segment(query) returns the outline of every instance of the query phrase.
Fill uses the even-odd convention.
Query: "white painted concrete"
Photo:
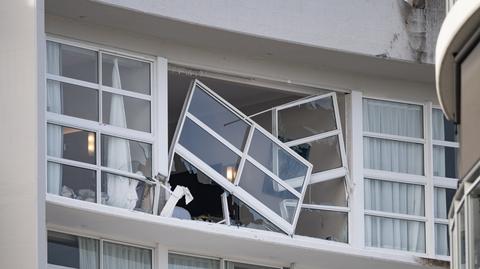
[[[318,47],[382,57],[412,61],[433,63],[434,42],[444,15],[444,0],[428,0],[425,9],[415,9],[402,0],[359,0],[349,1],[327,0],[291,0],[287,1],[267,0],[259,1],[255,0],[239,1],[232,0],[172,1],[144,0],[140,1],[122,0],[97,0],[97,2],[190,23],[255,36]]]
[[[44,158],[36,154],[43,148],[43,125],[43,104],[39,95],[44,93],[44,83],[42,55],[44,48],[43,0],[9,0],[1,2],[0,9],[0,35],[2,36],[0,48],[0,120],[1,124],[0,141],[1,150],[0,163],[0,268],[45,268],[46,264],[44,166]]]

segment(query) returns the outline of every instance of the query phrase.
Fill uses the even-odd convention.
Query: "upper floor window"
[[[147,212],[153,212],[154,192],[154,184],[145,178],[153,175],[155,133],[152,114],[156,105],[153,95],[152,85],[153,61],[96,49],[84,48],[51,41],[47,42],[47,192],[61,196]]]
[[[377,247],[424,253],[429,249],[437,255],[444,256],[448,255],[448,241],[446,213],[456,186],[456,155],[455,151],[458,146],[452,124],[445,120],[440,110],[419,104],[411,104],[372,99],[363,99],[364,143],[363,148],[364,168],[365,241],[366,247]],[[435,238],[434,242],[426,242],[427,234]],[[434,197],[433,203],[425,197]],[[434,230],[426,229],[433,226]],[[425,124],[431,121],[431,125]]]

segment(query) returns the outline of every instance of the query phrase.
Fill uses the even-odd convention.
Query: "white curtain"
[[[434,176],[444,177],[446,176],[445,151],[445,147],[435,146],[433,148],[433,162]],[[444,124],[444,120],[443,115],[441,111],[434,110],[432,116],[433,138],[437,140],[445,140]]]
[[[62,158],[63,135],[61,126],[48,124],[47,129],[47,155]],[[62,113],[62,95],[60,82],[48,80],[47,83],[47,111],[55,113]],[[49,162],[47,165],[47,193],[60,194],[62,174],[62,169],[61,165]],[[49,74],[60,75],[60,48],[58,43],[48,42],[47,45],[47,71]]]
[[[373,132],[413,137],[423,137],[423,123],[422,110],[419,106],[365,99],[363,107],[364,111],[364,130]],[[364,163],[366,168],[404,173],[423,174],[423,145],[364,137]],[[365,216],[365,238],[367,246],[389,248],[420,252],[425,252],[425,228],[424,223],[420,222],[370,216]],[[419,186],[371,180],[366,179],[364,184],[365,190],[365,207],[373,210],[416,215],[424,215],[424,201],[423,188]]]
[[[189,256],[173,254],[169,254],[168,261],[169,265],[168,268],[171,269],[219,269],[219,262],[218,260],[203,258]]]
[[[151,250],[147,249],[105,242],[104,241],[103,248],[103,269],[152,269],[152,255]]]
[[[79,261],[80,269],[94,269],[98,268],[98,254],[99,250],[98,245],[98,240],[82,237],[78,237],[79,247]]]
[[[440,255],[449,255],[448,244],[448,225],[443,225],[435,224],[435,245],[436,253]],[[434,210],[435,210],[434,214],[435,218],[447,219],[447,210],[446,203],[447,205],[446,188],[434,188],[434,195],[435,201]]]
[[[138,198],[136,191],[138,181],[120,176],[109,174],[107,174],[107,191],[108,199],[107,204],[118,207],[130,209],[130,210],[134,209]],[[107,160],[107,166],[113,168],[130,172],[132,172],[131,154],[129,141],[127,140],[114,137],[109,137],[107,144],[108,151]],[[111,125],[127,128],[126,115],[123,96],[114,94],[112,94],[110,108],[110,117],[109,121]],[[121,88],[120,71],[119,73],[118,59],[115,57],[112,72],[112,86],[115,88]]]

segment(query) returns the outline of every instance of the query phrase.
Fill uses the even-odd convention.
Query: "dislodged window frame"
[[[331,98],[334,111],[336,129],[335,129],[309,136],[296,139],[291,141],[285,142],[286,146],[291,147],[336,136],[338,140],[341,162],[341,167],[313,173],[309,184],[313,184],[341,178],[345,179],[344,183],[347,205],[346,207],[340,206],[313,204],[302,204],[302,208],[307,209],[336,212],[350,214],[349,201],[349,197],[353,188],[353,184],[349,173],[345,142],[344,137],[339,110],[338,101],[336,92],[332,92],[316,96],[303,98],[299,100],[293,101],[250,116],[253,120],[258,115],[265,113],[271,113],[272,123],[272,132],[275,137],[279,138],[279,112],[283,110],[317,101],[322,99]],[[347,217],[349,223],[351,219],[350,216]],[[346,231],[349,231],[348,226]]]
[[[304,195],[309,182],[312,169],[312,165],[286,146],[271,134],[222,98],[198,80],[194,80],[192,83],[181,113],[180,120],[177,126],[170,150],[169,155],[169,176],[172,169],[174,154],[177,154],[189,162],[193,164],[204,173],[208,175],[227,191],[255,210],[281,229],[288,234],[293,234],[295,229]],[[185,121],[187,118],[195,123],[201,128],[215,138],[218,142],[227,147],[241,158],[237,173],[233,183],[209,166],[179,143],[180,136],[182,132]],[[194,116],[188,110],[197,87],[202,90],[234,114],[243,121],[250,127],[243,151],[239,150],[224,138]],[[281,186],[297,197],[299,201],[295,211],[295,215],[291,224],[282,218],[265,205],[239,186],[241,176],[246,160],[247,160],[257,168],[270,177]],[[300,162],[307,167],[307,171],[301,193],[297,191],[269,170],[261,165],[248,154],[254,131],[258,131],[274,142],[279,147],[293,156]]]

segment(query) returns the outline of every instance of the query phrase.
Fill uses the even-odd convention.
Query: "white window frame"
[[[97,52],[98,76],[98,83],[94,83],[47,73],[45,82],[52,80],[71,84],[96,90],[98,101],[98,122],[50,112],[45,107],[46,119],[46,124],[52,124],[79,129],[95,133],[96,164],[90,164],[62,158],[58,158],[47,155],[45,165],[50,162],[93,170],[96,174],[96,203],[101,204],[101,181],[102,171],[112,173],[141,181],[153,186],[154,190],[153,215],[158,211],[158,200],[160,188],[157,182],[153,182],[137,174],[107,167],[101,165],[101,135],[108,135],[121,138],[150,144],[152,148],[152,178],[157,173],[167,175],[168,153],[168,103],[167,59],[160,57],[155,57],[107,47],[80,41],[47,35],[46,41],[54,42]],[[149,101],[150,105],[150,133],[108,125],[102,122],[102,91]],[[114,88],[102,85],[102,53],[148,63],[150,67],[150,95]],[[45,90],[45,99],[48,92]]]
[[[138,248],[147,249],[151,251],[151,261],[152,269],[159,267],[156,263],[156,251],[155,247],[151,246],[134,243],[106,238],[98,236],[94,236],[86,234],[79,232],[74,232],[61,229],[51,228],[47,228],[47,233],[49,231],[61,233],[74,236],[97,240],[99,244],[98,245],[98,254],[99,260],[98,269],[103,269],[103,246],[104,242],[111,243]],[[50,264],[49,265],[47,260],[47,268],[56,269],[71,269],[68,267],[61,266]],[[47,240],[48,243],[48,237]]]
[[[424,164],[423,175],[419,175],[371,169],[365,168],[363,162],[363,179],[367,178],[386,181],[391,181],[401,183],[421,185],[424,186],[425,206],[425,216],[419,216],[402,214],[363,209],[364,215],[383,217],[407,220],[419,221],[425,223],[425,253],[398,250],[374,247],[367,247],[365,244],[365,236],[362,231],[362,237],[364,248],[373,250],[392,253],[397,252],[403,252],[417,256],[437,259],[441,260],[450,261],[451,256],[437,255],[435,252],[435,224],[449,224],[448,219],[434,218],[434,188],[437,187],[451,189],[457,189],[457,185],[458,179],[454,178],[439,177],[433,175],[433,145],[459,148],[459,142],[442,141],[433,139],[433,109],[440,109],[440,107],[429,102],[425,103],[386,98],[382,98],[367,95],[362,97],[362,108],[364,99],[369,99],[406,104],[413,105],[417,105],[422,107],[423,126],[423,138],[417,138],[386,134],[370,132],[362,130],[362,141],[366,137],[378,138],[402,142],[423,144],[423,156]]]
[[[307,171],[303,187],[301,192],[297,191],[253,158],[248,155],[249,147],[251,143],[254,132],[257,131],[276,142],[276,138],[240,111],[231,105],[209,88],[198,80],[194,80],[190,87],[189,94],[183,107],[179,122],[177,126],[170,151],[170,156],[169,171],[172,170],[174,154],[177,154],[190,163],[194,164],[196,168],[212,178],[220,186],[256,211],[279,228],[288,234],[293,234],[299,216],[301,203],[307,186],[309,182],[312,169],[312,165],[282,143],[277,141],[276,145],[294,156],[298,156],[297,160],[307,167]],[[187,118],[195,123],[204,131],[215,138],[218,142],[227,147],[241,158],[239,163],[238,172],[233,183],[220,174],[179,143],[184,124]],[[197,87],[201,88],[208,95],[224,106],[250,127],[243,151],[240,150],[188,111],[194,93]],[[245,190],[239,186],[241,176],[246,160],[271,178],[282,187],[298,198],[298,203],[292,223],[288,222]]]

